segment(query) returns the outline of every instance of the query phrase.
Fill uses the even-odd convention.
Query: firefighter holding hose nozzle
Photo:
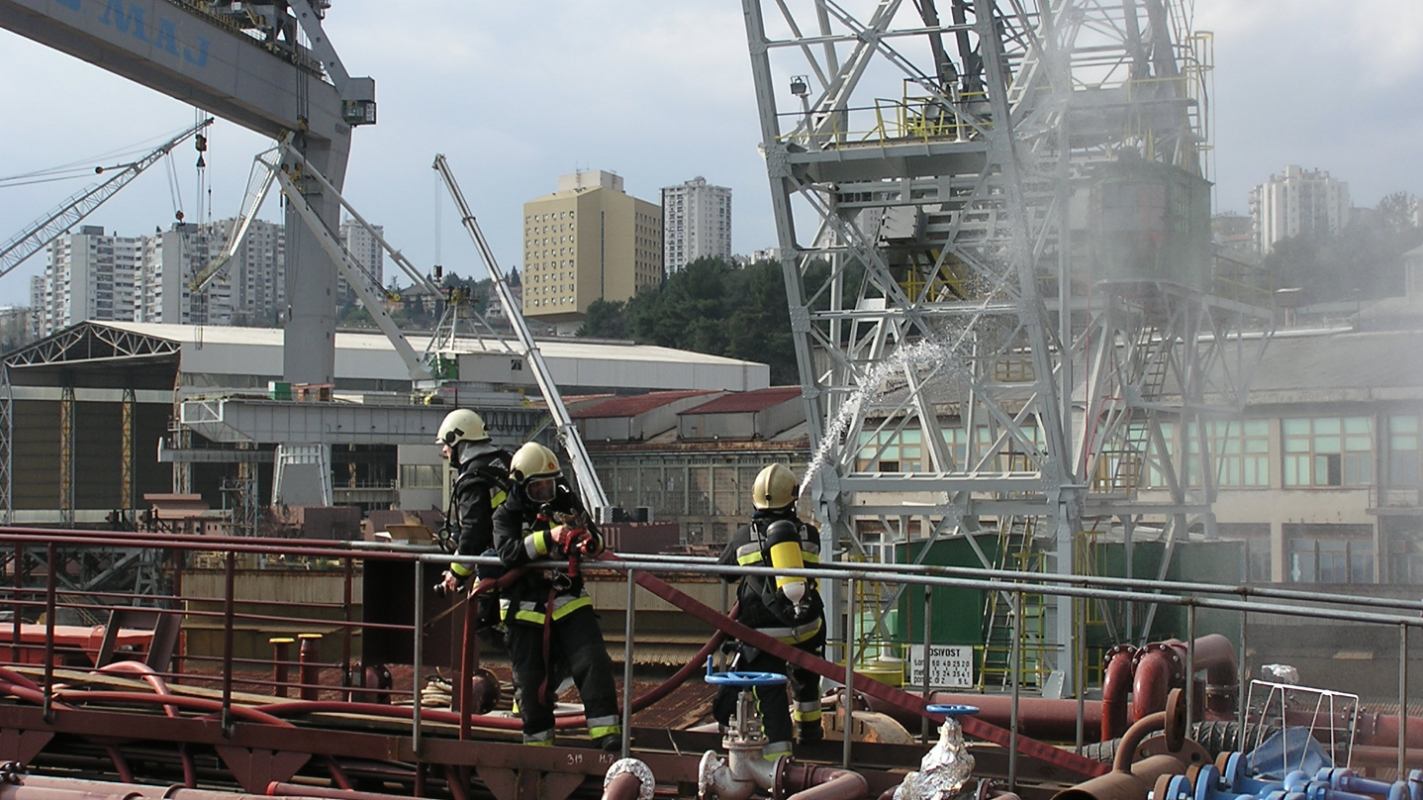
[[[552,745],[554,738],[554,703],[559,673],[566,670],[573,678],[585,707],[588,735],[595,745],[605,750],[621,749],[621,730],[612,666],[592,604],[580,573],[580,560],[603,552],[603,539],[564,477],[556,455],[541,444],[529,442],[512,456],[510,475],[513,484],[508,500],[495,511],[493,521],[495,548],[503,565],[510,569],[549,559],[567,564],[557,569],[530,569],[504,590],[502,600],[510,657],[519,694],[525,744]]]

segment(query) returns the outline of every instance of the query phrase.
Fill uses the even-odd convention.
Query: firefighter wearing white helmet
[[[752,488],[752,504],[756,509],[749,524],[741,528],[722,553],[720,564],[797,569],[819,564],[819,531],[797,517],[795,505],[799,484],[788,466],[778,463],[767,466],[757,475]],[[823,604],[814,579],[784,575],[742,575],[738,589],[738,622],[818,656],[823,653],[825,641]],[[791,751],[792,717],[797,723],[798,740],[804,744],[823,740],[819,677],[812,672],[788,666],[784,660],[739,642],[735,666],[737,670],[786,674],[794,690],[795,712],[789,710],[785,684],[755,687],[768,743],[762,752],[767,759],[779,758]],[[737,690],[724,686],[714,701],[713,714],[726,727],[737,703]],[[735,575],[727,575],[728,582],[738,580]]]
[[[448,460],[456,473],[446,517],[446,525],[458,555],[477,555],[493,553],[493,512],[506,500],[510,454],[492,443],[483,420],[476,412],[468,409],[457,409],[447,414],[438,430],[436,440],[441,447],[442,457]],[[475,571],[472,567],[453,561],[442,577],[440,588],[447,592],[456,591]],[[497,624],[497,598],[481,598],[480,628],[484,630]]]
[[[582,558],[602,552],[603,540],[563,475],[556,455],[541,444],[529,442],[512,456],[510,471],[512,485],[509,500],[494,513],[494,534],[497,553],[506,569],[519,568],[536,561],[555,560],[566,565],[558,569],[530,569],[503,590],[503,620],[507,624],[509,652],[518,691],[524,738],[526,744],[553,745],[554,732],[554,694],[560,674],[572,675],[584,705],[588,735],[603,750],[617,750],[622,745],[618,703],[611,661],[578,566]]]

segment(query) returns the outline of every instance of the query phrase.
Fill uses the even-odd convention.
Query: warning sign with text
[[[973,664],[973,647],[969,645],[933,645],[931,649],[929,661],[929,684],[930,688],[951,689],[965,689],[974,687]],[[911,645],[907,683],[912,687],[923,686],[924,645]]]

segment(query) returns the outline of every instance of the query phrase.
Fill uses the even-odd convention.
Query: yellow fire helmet
[[[755,508],[762,510],[786,508],[793,504],[797,495],[797,482],[790,468],[780,462],[766,467],[757,475],[753,485],[753,504]]]
[[[482,442],[489,439],[484,420],[475,412],[468,409],[457,409],[447,414],[438,429],[437,442],[453,447],[460,441]]]
[[[528,442],[519,448],[512,458],[511,465],[511,477],[520,482],[542,477],[557,477],[561,475],[561,469],[556,455],[546,447],[536,442]]]

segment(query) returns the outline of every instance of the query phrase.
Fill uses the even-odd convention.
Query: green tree
[[[619,339],[627,337],[627,327],[625,313],[626,305],[625,301],[608,301],[600,299],[590,304],[585,320],[575,335],[582,337]]]

